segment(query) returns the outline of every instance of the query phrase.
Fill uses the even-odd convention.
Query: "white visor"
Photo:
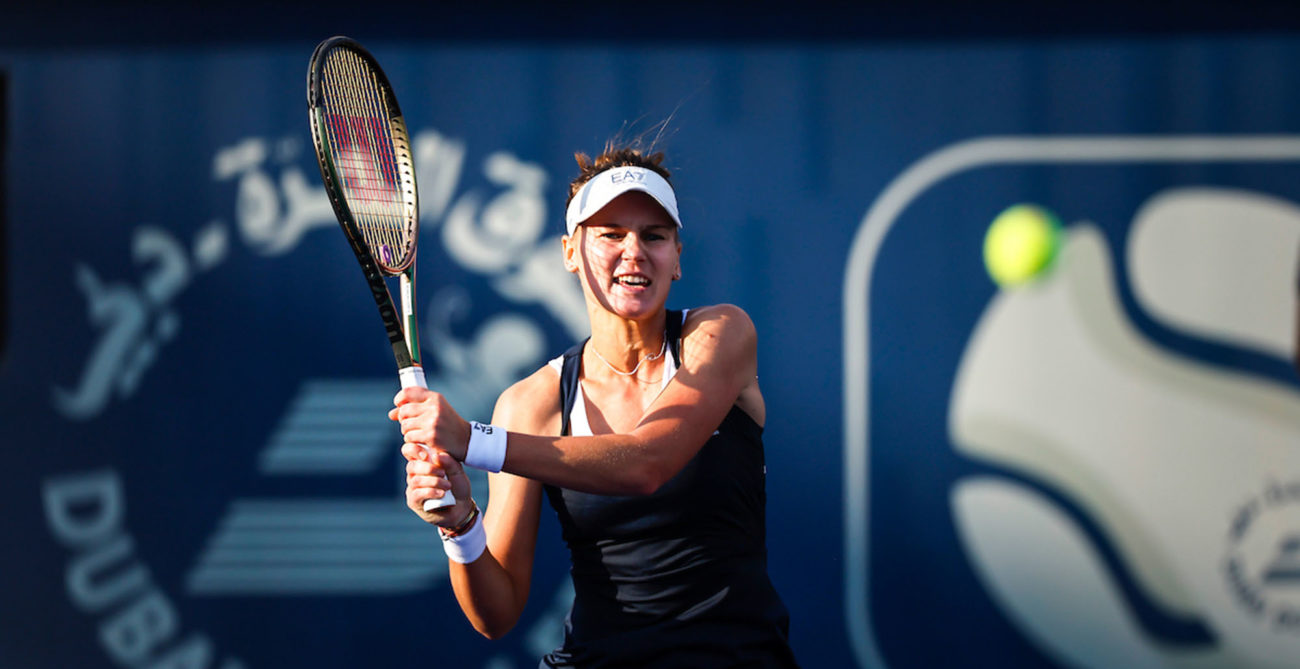
[[[568,234],[572,235],[578,226],[622,194],[631,191],[642,191],[653,197],[663,208],[680,228],[682,224],[679,217],[675,194],[668,182],[661,176],[652,170],[640,167],[627,166],[612,168],[598,174],[582,186],[569,203],[566,214],[566,226]]]

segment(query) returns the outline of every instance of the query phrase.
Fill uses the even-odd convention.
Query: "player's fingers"
[[[427,477],[443,479],[447,477],[446,471],[439,465],[435,462],[417,461],[411,464],[419,464],[418,471],[412,474],[415,476]]]
[[[427,489],[421,488],[414,488],[408,487],[406,491],[406,502],[409,509],[424,517],[423,509],[424,501],[429,498]]]
[[[406,469],[408,476],[419,476],[434,475],[435,469],[434,464],[423,460],[412,460],[407,462]]]
[[[408,441],[402,445],[401,450],[402,455],[409,461],[428,460],[428,455],[427,450],[417,443]]]
[[[409,496],[412,492],[423,499],[434,498],[441,498],[447,490],[451,490],[451,484],[446,479],[439,476],[417,476],[408,478],[405,486]]]
[[[443,479],[422,480],[415,482],[408,482],[405,493],[406,504],[410,509],[427,522],[434,524],[446,521],[453,510],[457,509],[460,505],[444,507],[430,511],[425,511],[425,503],[429,500],[438,500],[444,498],[448,493],[447,489],[450,485]],[[466,491],[464,498],[469,500],[469,495]],[[416,483],[423,484],[427,483],[431,485],[416,485]]]
[[[445,514],[425,511],[424,506],[428,500],[441,499],[443,492],[430,489],[420,489],[417,491],[409,491],[407,497],[407,506],[425,521],[431,524],[436,524],[445,518]]]
[[[415,489],[427,489],[450,490],[453,486],[445,477],[434,475],[422,475],[411,477],[408,481],[407,486]]]
[[[430,390],[416,386],[404,388],[396,394],[393,401],[395,406],[399,407],[405,404],[423,401],[430,394]]]
[[[411,443],[423,445],[431,442],[432,436],[432,431],[418,428],[411,428],[402,430],[404,441]]]
[[[444,451],[440,450],[436,452],[436,461],[449,477],[462,476],[466,476],[463,465],[452,456]]]
[[[462,464],[449,454],[440,450],[437,455],[437,461],[446,475],[449,489],[459,498],[469,498],[471,494],[471,485],[469,477]]]
[[[413,421],[426,422],[432,424],[438,422],[442,416],[442,412],[439,406],[426,404],[407,404],[395,409],[396,413],[396,420],[403,422]]]

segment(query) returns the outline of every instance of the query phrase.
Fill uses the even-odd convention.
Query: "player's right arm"
[[[542,485],[535,481],[503,472],[489,475],[489,503],[481,518],[487,537],[487,550],[474,562],[463,564],[449,560],[450,577],[457,600],[466,616],[477,631],[491,639],[500,638],[516,624],[527,602],[542,501]],[[557,374],[545,366],[532,375],[510,387],[498,398],[491,423],[513,430],[536,434],[558,434],[560,430],[560,407]],[[419,452],[419,448],[407,443],[403,451]],[[447,456],[449,468],[460,466]]]

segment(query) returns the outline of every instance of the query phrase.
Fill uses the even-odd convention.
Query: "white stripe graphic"
[[[209,595],[290,594],[338,595],[388,594],[426,586],[445,576],[446,566],[437,534],[415,519],[395,500],[242,500],[236,501],[186,581],[189,593]]]
[[[391,446],[400,442],[395,425],[384,417],[396,392],[396,384],[390,381],[358,381],[310,380],[305,383],[260,456],[259,469],[262,474],[331,475],[368,472],[376,468]]]
[[[280,477],[369,476],[391,467],[392,496],[356,498],[235,498],[186,576],[186,589],[192,594],[216,596],[388,595],[432,588],[446,581],[446,559],[436,532],[409,513],[403,501],[399,430],[386,416],[398,387],[396,380],[315,380],[305,381],[259,456],[260,474]],[[490,414],[494,393],[451,377],[435,381],[451,401],[471,415]],[[469,473],[481,507],[486,507],[486,475],[475,470]]]

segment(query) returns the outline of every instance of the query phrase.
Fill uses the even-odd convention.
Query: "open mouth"
[[[647,287],[651,284],[651,280],[647,277],[639,275],[624,275],[615,277],[615,282],[619,285],[628,287],[641,288]]]

